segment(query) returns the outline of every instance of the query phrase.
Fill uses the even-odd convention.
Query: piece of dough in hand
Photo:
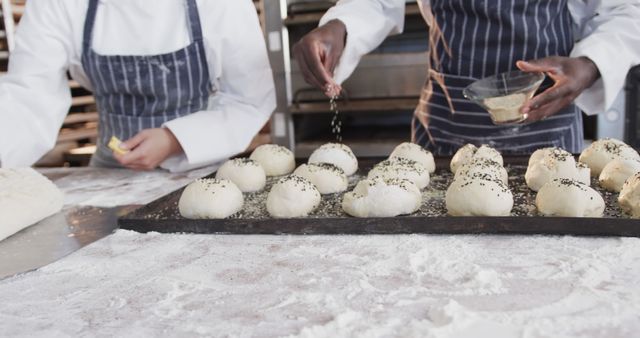
[[[590,187],[574,179],[559,178],[546,183],[538,192],[536,199],[536,205],[539,213],[545,216],[576,217],[602,217],[605,207],[605,202],[601,195],[596,191]]]
[[[242,209],[244,202],[244,198],[239,188],[231,181],[224,179],[210,179],[202,178],[190,183],[183,191],[178,204],[179,211],[182,216],[189,219],[221,219],[226,218],[238,212]]]
[[[60,211],[63,207],[64,199],[63,193],[48,179],[30,167],[19,169],[0,169],[0,241],[27,227],[36,223]]]

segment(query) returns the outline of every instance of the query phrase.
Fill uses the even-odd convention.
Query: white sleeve
[[[624,86],[627,74],[631,67],[640,63],[640,1],[634,0],[592,0],[570,2],[570,8],[575,22],[579,25],[576,35],[579,39],[571,53],[571,57],[589,57],[597,66],[601,76],[593,85],[582,93],[576,100],[576,104],[588,115],[592,115],[604,112],[609,109]]]
[[[276,106],[275,99],[275,88],[264,39],[253,4],[249,1],[231,1],[229,15],[225,17],[224,31],[220,32],[222,39],[217,51],[212,50],[213,46],[207,46],[207,53],[213,55],[220,59],[220,73],[218,90],[211,100],[208,111],[200,111],[168,122],[164,125],[176,136],[184,151],[184,155],[169,158],[160,166],[173,172],[189,170],[218,162],[246,150],[253,138],[268,120]]]
[[[66,74],[72,49],[72,34],[68,19],[59,0],[27,1],[25,12],[16,33],[16,45],[10,56],[8,73],[0,78],[0,162],[3,167],[17,167],[30,166],[55,145],[56,137],[71,104],[71,96]]]
[[[362,57],[376,48],[391,34],[398,34],[402,32],[404,25],[405,0],[341,0],[324,15],[320,22],[321,26],[334,19],[342,21],[346,27],[347,37],[345,48],[334,73],[334,80],[338,83],[344,82],[354,71]]]

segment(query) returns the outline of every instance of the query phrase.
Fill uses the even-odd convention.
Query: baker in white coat
[[[118,167],[146,170],[162,167],[174,171],[181,171],[214,163],[246,149],[253,137],[268,119],[275,107],[275,90],[265,45],[254,6],[250,0],[29,0],[17,31],[15,48],[11,55],[8,73],[0,78],[0,164],[4,167],[30,166],[54,145],[58,131],[71,104],[70,90],[67,83],[67,71],[83,86],[94,91],[100,117],[97,150],[91,161],[93,166]],[[123,155],[112,152],[106,145],[113,135],[124,141],[120,148],[128,152]]]
[[[640,1],[636,0],[471,0],[418,0],[423,15],[430,29],[430,58],[428,74],[414,118],[414,141],[441,155],[451,154],[464,143],[489,144],[507,153],[529,153],[540,147],[557,146],[578,153],[583,148],[582,111],[588,114],[606,112],[622,89],[629,69],[640,62]],[[402,32],[404,21],[405,0],[342,0],[323,17],[319,27],[295,45],[294,53],[308,82],[321,88],[335,88],[334,81],[340,84],[351,74],[362,56],[376,48],[388,35]],[[486,111],[463,97],[462,89],[477,79],[518,68],[527,72],[545,72],[555,83],[528,102],[522,110],[529,116],[526,124],[514,127],[494,125]]]

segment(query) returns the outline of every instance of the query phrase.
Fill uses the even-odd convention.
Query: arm
[[[325,14],[320,22],[320,27],[305,36],[294,48],[294,54],[299,63],[307,81],[319,87],[323,87],[334,82],[341,83],[349,77],[356,67],[362,56],[370,52],[381,44],[384,39],[390,34],[396,34],[402,31],[404,23],[405,0],[342,0]]]
[[[214,163],[246,150],[253,138],[268,120],[275,107],[275,89],[265,43],[253,5],[250,1],[230,1],[223,14],[224,22],[215,26],[222,27],[223,31],[216,33],[221,36],[219,45],[215,46],[208,44],[207,49],[211,75],[218,76],[218,91],[212,99],[208,110],[195,113],[169,122],[165,125],[176,137],[184,151],[184,155],[173,157],[163,163],[161,167],[174,171],[182,171]],[[216,59],[220,59],[219,66],[214,65]]]
[[[0,78],[0,162],[3,167],[13,167],[30,166],[54,146],[58,131],[71,104],[71,96],[67,81],[66,74],[72,49],[72,35],[69,20],[58,1],[27,1],[25,13],[16,34],[16,46],[11,55],[8,73]]]
[[[572,57],[588,57],[597,67],[601,77],[577,98],[576,103],[582,110],[591,115],[606,111],[613,103],[617,95],[623,88],[628,71],[631,67],[640,63],[640,2],[631,0],[591,0],[587,1],[570,1],[570,9],[576,23],[580,26],[576,34],[580,39],[576,44],[571,54]]]

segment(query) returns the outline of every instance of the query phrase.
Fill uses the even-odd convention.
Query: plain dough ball
[[[475,145],[471,144],[467,144],[460,148],[454,155],[450,163],[450,168],[451,172],[455,174],[458,168],[471,160],[478,149]]]
[[[501,165],[497,162],[490,159],[480,158],[474,158],[469,162],[459,167],[454,176],[454,179],[458,179],[462,176],[487,175],[492,178],[496,178],[502,181],[503,183],[508,184],[508,173],[506,169]]]
[[[356,186],[353,191],[346,193],[343,198],[342,205],[343,210],[348,214],[355,217],[394,217],[394,216],[411,214],[417,211],[421,207],[422,197],[420,191],[417,186],[408,180],[402,179],[386,179],[379,177],[360,181]]]
[[[11,169],[0,169],[0,241],[27,227],[36,223],[60,211],[63,207],[64,197],[63,193],[46,177],[31,168]],[[7,256],[1,259],[9,259]]]
[[[369,172],[367,177],[370,179],[374,177],[381,177],[385,179],[406,179],[412,182],[420,189],[427,187],[430,181],[430,176],[428,170],[418,162],[403,158],[396,158],[383,161],[378,164]]]
[[[296,175],[290,175],[279,180],[272,188],[268,195],[266,204],[268,213],[275,218],[286,218],[303,217],[314,211],[320,203],[321,199],[321,195],[317,188],[308,180]]]
[[[344,144],[334,143],[328,143],[323,145],[314,151],[309,158],[308,162],[309,164],[324,163],[330,163],[342,169],[347,176],[353,175],[358,169],[358,162],[356,157],[350,148]]]
[[[557,178],[580,179],[580,172],[576,162],[572,154],[560,148],[544,148],[546,149],[536,151],[531,157],[536,157],[528,163],[530,163],[525,174],[525,180],[529,188],[534,191],[538,191],[543,185],[552,180]]]
[[[227,179],[231,181],[243,192],[256,192],[262,190],[266,184],[266,173],[260,164],[256,161],[246,158],[237,158],[226,161],[219,169],[216,174],[216,178],[221,179]]]
[[[579,160],[589,166],[591,170],[591,175],[595,177],[599,176],[606,165],[613,160],[623,158],[635,160],[640,160],[640,156],[634,149],[623,142],[615,139],[602,139],[594,142],[580,154]]]
[[[514,205],[513,196],[507,185],[497,178],[490,178],[482,174],[476,174],[469,176],[462,176],[458,179],[455,179],[449,187],[446,193],[445,200],[448,214],[452,216],[509,216]]]
[[[607,164],[602,171],[599,177],[599,182],[601,187],[607,190],[615,192],[620,192],[627,179],[640,171],[640,161],[636,160],[622,159],[615,159]]]
[[[268,144],[257,147],[250,156],[250,159],[257,161],[263,168],[267,176],[280,176],[290,174],[295,168],[295,158],[293,152],[283,146],[272,144]]]
[[[492,160],[498,163],[502,166],[504,165],[503,159],[500,153],[495,149],[487,145],[483,145],[479,147],[479,148],[472,144],[467,144],[460,148],[454,155],[451,161],[450,165],[451,171],[455,174],[460,167],[465,164],[469,162],[475,158],[487,159]]]
[[[183,191],[178,204],[179,211],[182,216],[189,219],[221,219],[226,218],[238,212],[243,208],[244,200],[241,190],[230,180],[222,179],[209,179],[203,178],[190,183]]]
[[[404,142],[396,147],[393,151],[389,157],[389,159],[399,158],[403,158],[415,161],[419,163],[423,166],[428,170],[430,174],[434,173],[436,168],[434,157],[432,153],[425,149],[421,146],[414,143]]]
[[[540,214],[547,216],[572,217],[602,217],[605,207],[605,203],[603,198],[597,191],[577,180],[561,178],[555,179],[545,184],[539,191],[536,197],[536,205]]]
[[[303,164],[294,171],[294,175],[302,177],[306,179],[316,186],[316,187],[321,194],[331,194],[346,191],[348,187],[348,179],[343,170],[333,164],[325,163],[321,163],[317,164]]]
[[[640,218],[640,172],[627,179],[623,187],[619,196],[618,201],[622,209],[629,214],[634,218]]]

